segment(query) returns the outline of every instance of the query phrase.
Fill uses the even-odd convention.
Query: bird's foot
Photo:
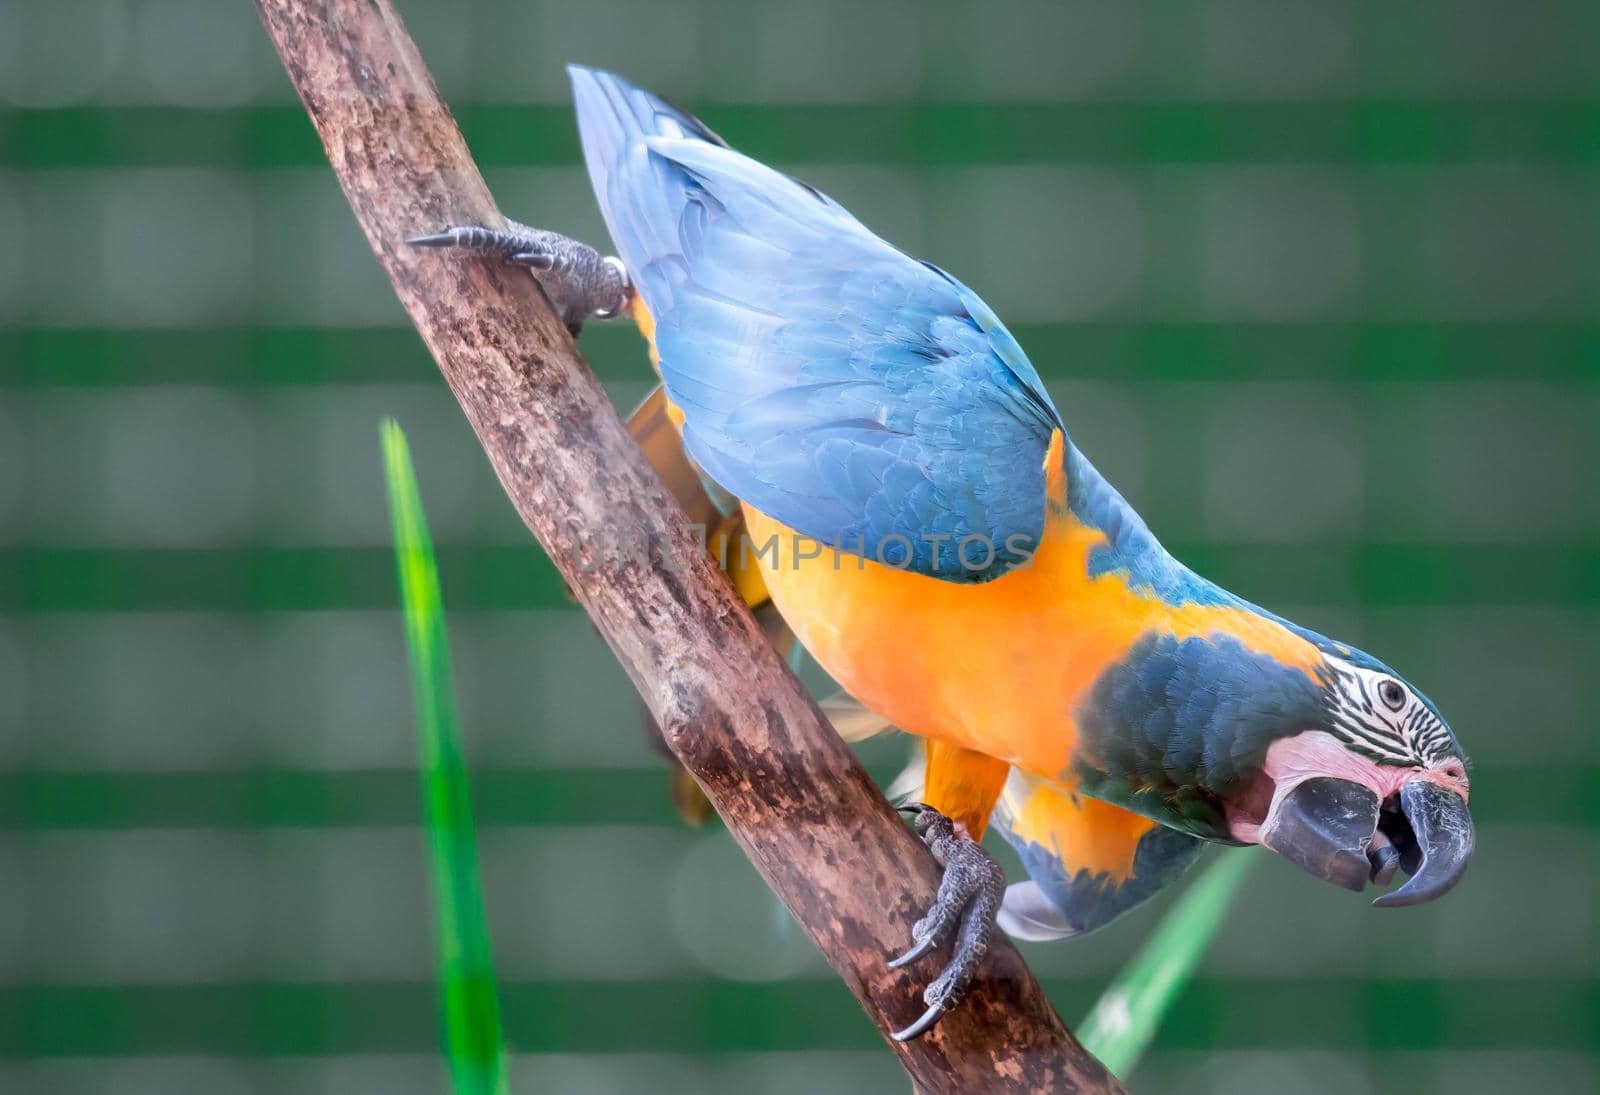
[[[455,249],[471,253],[498,257],[505,263],[526,268],[532,273],[561,313],[570,331],[576,335],[587,317],[612,318],[625,309],[631,289],[625,269],[618,258],[601,255],[595,248],[557,233],[508,221],[504,231],[473,225],[450,227],[438,232],[410,237],[405,241],[412,246]]]
[[[916,804],[900,808],[915,815],[914,828],[945,870],[933,907],[912,928],[913,947],[887,964],[894,970],[903,967],[926,955],[953,933],[955,953],[936,979],[929,984],[922,995],[928,1009],[913,1024],[891,1035],[901,1043],[922,1035],[962,998],[988,949],[1006,888],[1004,872],[982,847],[947,817],[930,807]]]

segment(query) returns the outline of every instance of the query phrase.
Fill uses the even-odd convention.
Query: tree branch
[[[753,623],[629,438],[598,383],[530,276],[489,262],[445,259],[404,246],[405,236],[451,223],[504,223],[430,75],[388,0],[257,0],[258,9],[374,251],[466,414],[516,509],[559,568],[664,728],[668,744],[704,789],[747,855],[850,988],[881,1033],[904,1024],[921,1011],[920,990],[938,964],[931,956],[908,971],[889,971],[884,960],[908,943],[910,925],[930,902],[937,883],[936,864],[895,814]],[[1064,1027],[1010,943],[997,941],[967,999],[926,1038],[893,1048],[920,1091],[1122,1090]],[[579,565],[573,530],[598,540],[602,533],[646,539],[675,565]]]

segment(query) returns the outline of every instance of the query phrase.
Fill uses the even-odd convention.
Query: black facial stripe
[[[1424,750],[1430,758],[1435,759],[1451,756],[1452,752],[1452,747],[1450,742],[1446,737],[1441,736],[1428,739],[1424,744]]]
[[[1442,720],[1414,695],[1407,692],[1405,704],[1398,713],[1386,705],[1374,706],[1374,690],[1389,678],[1374,682],[1370,690],[1361,674],[1330,662],[1321,667],[1320,675],[1334,736],[1353,752],[1382,764],[1398,766],[1420,766],[1438,763],[1455,755],[1454,741]]]
[[[1371,760],[1380,765],[1391,767],[1412,767],[1416,762],[1413,758],[1402,756],[1393,756],[1375,751],[1355,743],[1346,743],[1347,748],[1352,752]]]
[[[1415,743],[1396,733],[1393,727],[1386,724],[1372,725],[1341,712],[1335,714],[1335,726],[1345,733],[1335,734],[1349,745],[1355,745],[1358,741],[1366,747],[1362,752],[1402,764],[1419,763],[1421,751]]]
[[[1394,751],[1394,742],[1384,736],[1375,732],[1361,723],[1349,720],[1340,720],[1334,725],[1345,732],[1343,736],[1348,740],[1361,740],[1374,749]]]
[[[1431,715],[1423,722],[1419,731],[1415,736],[1419,746],[1430,752],[1450,748],[1450,739],[1448,733],[1441,722]]]
[[[1356,703],[1349,702],[1350,697],[1347,692],[1343,697],[1336,697],[1330,705],[1335,722],[1344,724],[1354,732],[1358,732],[1372,739],[1375,744],[1392,733],[1381,719],[1377,718],[1370,705],[1364,702]],[[1344,703],[1339,702],[1340,698],[1346,699]]]
[[[1347,741],[1343,744],[1351,751],[1361,756],[1379,763],[1383,763],[1386,758],[1381,754],[1359,744]]]
[[[1335,722],[1336,730],[1344,730],[1343,734],[1335,732],[1335,736],[1347,744],[1370,756],[1392,757],[1403,760],[1411,759],[1410,753],[1397,747],[1393,739],[1374,732],[1368,727],[1352,720],[1340,719]]]

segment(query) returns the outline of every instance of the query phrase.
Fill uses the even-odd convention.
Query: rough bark
[[[468,418],[515,508],[561,570],[665,731],[669,745],[702,786],[750,860],[812,938],[882,1033],[905,1024],[921,1012],[920,990],[948,957],[947,948],[903,971],[889,971],[884,960],[908,944],[910,926],[934,896],[938,868],[861,769],[701,550],[697,537],[650,470],[536,283],[524,271],[407,248],[405,236],[457,223],[504,223],[430,75],[388,0],[257,0],[258,9],[373,250]],[[1121,1087],[1075,1042],[1012,946],[998,941],[967,999],[924,1040],[892,1046],[920,1091],[1118,1091]],[[601,563],[580,547],[619,537],[656,545],[656,564]]]

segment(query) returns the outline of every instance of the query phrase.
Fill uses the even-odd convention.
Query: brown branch
[[[921,1012],[920,990],[939,965],[933,956],[900,973],[887,970],[884,960],[908,943],[910,925],[930,902],[937,883],[936,864],[901,822],[762,635],[627,435],[599,385],[532,279],[521,271],[410,250],[401,241],[410,234],[458,223],[503,222],[423,62],[388,0],[257,0],[258,9],[373,249],[481,441],[507,493],[590,614],[665,731],[669,746],[704,788],[744,851],[850,988],[881,1033],[907,1022]],[[999,940],[966,1000],[923,1040],[893,1047],[920,1091],[1122,1090],[1074,1040],[1013,948]],[[584,570],[574,552],[572,530],[646,538],[679,566],[609,565]]]

